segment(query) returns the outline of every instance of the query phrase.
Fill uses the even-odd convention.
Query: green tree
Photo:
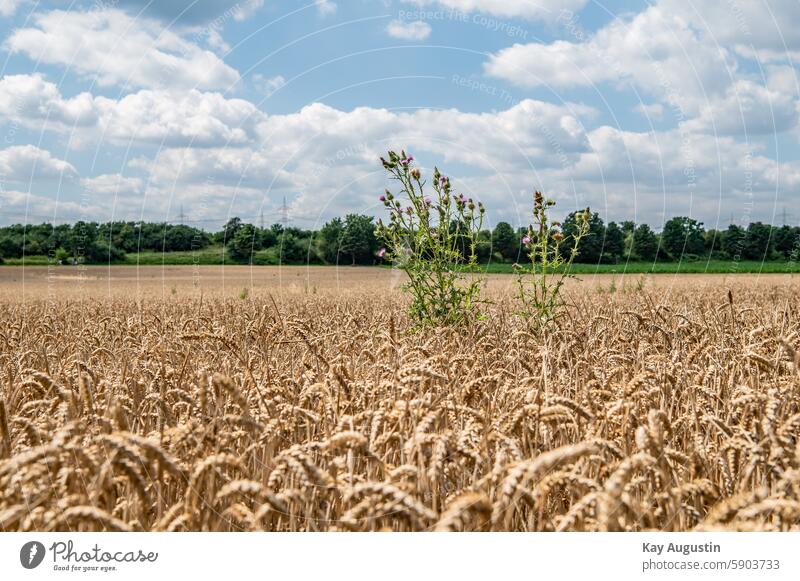
[[[638,259],[649,261],[655,260],[658,252],[658,240],[656,235],[647,224],[640,224],[635,230],[633,235],[632,248],[633,253]]]
[[[135,228],[135,225],[131,223],[123,223],[113,232],[112,237],[113,244],[127,252],[134,252],[138,249],[139,241],[139,229]]]
[[[499,222],[494,229],[492,236],[492,246],[494,251],[500,254],[503,260],[512,261],[516,261],[520,254],[520,238],[508,222]]]
[[[800,249],[800,228],[784,225],[774,231],[775,243],[775,250],[781,254],[784,258],[791,258],[793,253]]]
[[[491,258],[492,250],[492,234],[490,230],[481,230],[478,235],[478,239],[476,245],[476,256],[478,261],[484,263],[488,262]]]
[[[341,218],[337,217],[325,224],[321,229],[318,236],[318,243],[319,251],[323,259],[329,263],[338,263],[344,231],[344,224]]]
[[[226,222],[221,231],[215,234],[214,237],[215,242],[219,244],[227,244],[228,241],[232,240],[243,226],[244,226],[240,218],[236,217],[232,217]]]
[[[606,231],[604,224],[598,213],[589,211],[588,224],[588,230],[581,240],[575,261],[581,263],[600,263],[602,256],[604,239]],[[562,229],[565,239],[560,248],[565,257],[570,254],[574,245],[574,241],[581,230],[584,211],[572,212],[565,218]]]
[[[680,259],[687,255],[699,256],[703,254],[705,249],[705,241],[702,223],[687,217],[675,217],[667,221],[664,226],[661,236],[662,244],[667,253],[674,259]]]
[[[23,253],[22,248],[21,240],[11,236],[5,236],[0,239],[0,255],[4,258],[17,258],[21,257]]]
[[[625,232],[613,221],[606,226],[605,233],[605,237],[603,247],[603,255],[606,260],[613,263],[617,263],[624,256],[625,250]]]
[[[124,251],[99,237],[84,246],[83,259],[86,263],[95,263],[100,264],[120,261],[125,259],[125,255]]]
[[[252,224],[246,224],[236,229],[236,233],[227,245],[227,250],[230,257],[235,260],[251,262],[253,253],[259,249],[257,244],[258,240],[256,229]]]
[[[745,234],[744,244],[742,252],[744,258],[751,260],[770,260],[774,254],[774,240],[772,236],[772,227],[761,222],[754,222],[749,225]]]
[[[341,239],[341,253],[349,257],[352,264],[367,264],[373,262],[375,253],[378,249],[377,244],[377,239],[375,233],[375,227],[370,216],[354,214],[350,214],[346,216]]]
[[[737,260],[741,258],[743,251],[746,231],[743,228],[735,224],[731,224],[723,234],[721,244],[722,250],[729,259]]]
[[[707,256],[712,256],[721,252],[722,234],[719,230],[713,229],[708,229],[704,235],[704,243],[705,241],[704,249]]]
[[[200,249],[208,245],[208,238],[205,233],[197,229],[184,225],[170,225],[166,228],[163,247],[165,251],[184,251]]]
[[[271,228],[259,228],[257,234],[260,240],[260,247],[263,249],[270,248],[274,246],[278,243],[279,235]]]
[[[312,253],[312,242],[311,238],[301,238],[292,233],[287,230],[280,237],[277,243],[280,253],[280,259],[281,263],[305,263],[311,261],[316,258]]]
[[[630,220],[627,220],[622,222],[621,226],[622,230],[626,236],[632,235],[635,230],[636,226],[634,222]]]
[[[76,261],[81,262],[96,262],[96,258],[102,253],[95,248],[95,242],[98,237],[98,225],[94,222],[77,221],[72,227],[71,248],[67,249],[71,252]],[[100,261],[103,260],[101,256]]]

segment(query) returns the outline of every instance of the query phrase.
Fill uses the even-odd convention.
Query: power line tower
[[[787,211],[786,206],[783,206],[782,213],[782,221],[781,225],[789,225],[789,222],[792,218],[792,214],[788,212]]]
[[[179,222],[182,226],[183,225],[185,217],[185,215],[183,209],[183,204],[180,205],[180,210],[178,218],[179,218]]]
[[[289,208],[286,202],[286,198],[284,195],[283,199],[283,203],[279,210],[281,217],[280,221],[284,229],[288,226],[289,222]]]

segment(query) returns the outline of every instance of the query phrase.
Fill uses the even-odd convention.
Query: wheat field
[[[613,282],[589,277],[567,286],[570,311],[545,333],[533,332],[517,315],[508,277],[489,280],[486,318],[464,328],[411,331],[394,272],[360,269],[227,271],[222,285],[217,274],[153,269],[109,278],[99,270],[81,278],[0,271],[0,531],[123,531],[581,531],[800,530],[800,340],[799,281],[785,276],[669,276]]]

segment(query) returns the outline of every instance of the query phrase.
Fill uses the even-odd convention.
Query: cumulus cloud
[[[776,165],[752,145],[696,128],[682,127],[662,132],[636,132],[608,126],[585,128],[597,113],[589,107],[568,103],[560,106],[533,100],[526,100],[506,110],[486,113],[423,109],[404,113],[362,106],[347,112],[317,102],[291,114],[266,116],[258,123],[256,140],[244,146],[205,149],[181,147],[161,149],[154,158],[142,156],[128,166],[148,174],[148,200],[170,195],[188,201],[188,191],[216,201],[224,190],[230,195],[231,211],[245,217],[257,216],[262,205],[289,195],[293,216],[311,226],[348,211],[381,214],[375,196],[386,186],[384,172],[375,160],[389,148],[404,148],[415,153],[429,176],[434,162],[455,175],[455,187],[488,203],[490,220],[504,219],[526,224],[530,190],[540,187],[556,198],[564,212],[588,205],[608,213],[611,219],[646,219],[656,226],[661,217],[679,214],[718,216],[719,206],[738,207],[754,199],[762,209],[774,199],[776,191],[790,187],[790,177],[800,173]]]
[[[776,91],[748,80],[741,79],[733,83],[723,96],[710,100],[704,104],[697,118],[687,121],[686,128],[695,130],[728,135],[746,135],[773,134],[796,128],[798,121],[797,103],[791,93]]]
[[[5,17],[9,17],[14,15],[19,6],[26,2],[26,0],[0,0],[0,16]]]
[[[650,104],[640,103],[633,108],[633,111],[638,113],[648,118],[652,118],[656,120],[660,120],[663,116],[664,108],[661,103],[654,103]]]
[[[154,157],[141,156],[129,163],[127,168],[148,174],[148,199],[152,199],[151,192],[184,197],[189,192],[202,193],[209,199],[221,196],[223,186],[237,195],[231,202],[243,214],[257,212],[265,197],[279,200],[285,193],[293,203],[293,216],[315,221],[351,211],[378,212],[375,193],[383,189],[384,172],[376,160],[389,148],[409,147],[430,161],[439,160],[447,167],[471,165],[471,174],[508,176],[512,184],[528,183],[537,172],[577,161],[588,146],[581,117],[591,117],[596,112],[582,105],[555,105],[527,99],[508,110],[484,114],[447,110],[420,109],[412,112],[398,112],[367,107],[344,111],[319,103],[312,104],[295,113],[265,116],[258,124],[254,141],[242,147],[176,147],[160,149]],[[503,192],[484,193],[484,199],[503,200]],[[469,178],[459,183],[466,188],[477,187]]]
[[[480,12],[497,16],[509,18],[519,17],[520,18],[551,21],[557,19],[564,11],[575,12],[583,8],[589,0],[520,0],[516,1],[502,0],[404,0],[408,2],[423,6],[435,5],[442,8],[462,12]]]
[[[659,4],[669,13],[679,14],[696,29],[703,31],[722,45],[733,46],[738,53],[753,58],[763,57],[778,60],[796,59],[800,49],[800,30],[796,25],[798,5],[794,0],[763,0],[759,2],[704,0],[695,0],[689,4],[682,0],[659,0]]]
[[[96,98],[88,92],[83,92],[73,98],[63,99],[58,88],[54,83],[46,81],[42,74],[36,73],[31,75],[6,75],[0,79],[0,116],[29,125],[39,125],[45,120],[53,126],[62,129],[77,126],[90,126],[97,123]]]
[[[50,195],[45,195],[15,190],[0,190],[0,207],[4,224],[18,223],[27,224],[46,221],[52,223],[73,222],[79,219],[86,219],[86,208],[76,202],[62,200]]]
[[[393,20],[388,24],[386,29],[388,34],[392,37],[404,40],[423,40],[429,37],[432,29],[430,25],[426,22],[417,20],[417,21],[408,22],[400,20]]]
[[[256,125],[264,115],[250,102],[240,99],[229,99],[218,93],[202,92],[195,89],[181,92],[158,90],[142,90],[127,95],[118,100],[82,93],[69,99],[62,96],[57,86],[39,74],[6,76],[0,79],[0,116],[17,121],[30,127],[69,132],[77,132],[77,136],[119,142],[149,143],[168,146],[192,145],[199,147],[242,144],[251,141],[256,133]]]
[[[322,16],[326,16],[335,13],[337,9],[337,4],[330,0],[315,0],[316,5],[318,13]]]
[[[0,177],[2,181],[26,183],[35,180],[44,180],[71,179],[77,176],[77,171],[74,166],[63,160],[53,157],[50,152],[32,145],[19,145],[0,150]]]
[[[271,96],[276,91],[285,85],[286,81],[282,75],[278,75],[273,77],[266,77],[259,73],[253,74],[253,84],[257,91],[261,92],[267,97]]]
[[[659,101],[658,116],[665,115],[664,108],[668,108],[671,120],[676,124],[686,123],[690,130],[728,134],[760,134],[787,131],[797,127],[796,73],[786,67],[768,67],[769,78],[766,84],[743,68],[729,45],[720,45],[712,34],[716,21],[709,23],[694,14],[694,21],[677,5],[664,2],[651,6],[633,16],[615,19],[589,37],[579,33],[576,41],[559,40],[549,43],[516,44],[492,54],[485,64],[487,74],[505,79],[517,85],[527,87],[548,86],[557,90],[606,84],[616,88],[629,86]],[[722,34],[733,42],[741,31],[728,21]],[[655,103],[638,111],[653,114]],[[709,17],[717,13],[704,3]],[[791,93],[785,90],[791,83],[796,87]]]
[[[38,62],[61,65],[97,82],[101,86],[113,86],[176,89],[227,89],[239,80],[239,74],[213,53],[197,46],[156,21],[144,18],[134,18],[117,8],[85,12],[57,10],[34,16],[32,26],[15,30],[5,42],[5,48],[13,53],[23,53]]]
[[[485,65],[486,74],[506,79],[515,84],[528,87],[545,85],[558,88],[589,86],[606,82],[625,82],[665,100],[673,101],[690,112],[698,109],[705,95],[723,93],[737,67],[729,52],[697,34],[683,18],[658,6],[652,6],[630,19],[617,18],[589,38],[575,42],[560,40],[548,44],[538,43],[516,44],[491,55]]]
[[[110,195],[125,194],[137,194],[142,192],[143,188],[143,180],[138,177],[132,177],[124,176],[118,173],[102,174],[94,177],[81,179],[81,184],[87,191],[98,194]]]
[[[362,155],[373,162],[387,138],[393,138],[402,143],[410,143],[441,156],[446,161],[468,163],[487,170],[519,167],[529,163],[531,159],[547,160],[555,142],[566,155],[585,149],[586,143],[580,118],[594,116],[594,110],[583,105],[573,104],[558,105],[527,99],[506,110],[488,113],[470,113],[452,109],[441,110],[421,109],[406,113],[366,107],[360,107],[348,112],[319,103],[307,106],[296,114],[269,116],[259,124],[259,133],[264,143],[268,143],[275,159],[288,160],[299,152],[316,159],[334,158],[343,147],[355,144],[369,144]]]

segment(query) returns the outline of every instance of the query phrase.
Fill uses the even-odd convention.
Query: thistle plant
[[[413,167],[413,157],[402,151],[400,155],[390,150],[387,159],[381,158],[382,165],[399,184],[399,190],[396,195],[387,189],[380,199],[389,211],[389,224],[378,221],[378,234],[387,245],[380,253],[406,272],[409,281],[403,287],[413,298],[409,313],[418,325],[460,324],[479,315],[481,277],[475,274],[478,270],[476,247],[485,212],[483,205],[459,194],[453,194],[450,179],[435,168],[431,185],[433,193],[430,197],[424,193],[426,183],[419,168]]]
[[[556,204],[554,200],[546,198],[538,191],[534,192],[533,223],[521,240],[530,261],[530,266],[514,265],[517,278],[518,294],[523,306],[520,314],[533,321],[535,325],[542,326],[558,317],[565,304],[561,294],[561,289],[567,278],[575,276],[570,273],[570,268],[578,253],[581,240],[588,232],[590,213],[589,208],[577,214],[577,230],[570,236],[572,243],[571,248],[565,253],[563,246],[565,239],[560,222],[550,219],[548,210]]]

